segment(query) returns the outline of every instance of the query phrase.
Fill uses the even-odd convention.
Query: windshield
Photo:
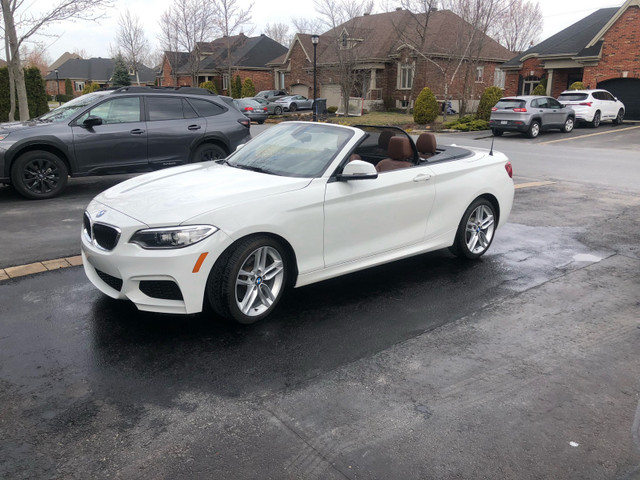
[[[41,121],[54,122],[62,122],[68,120],[85,107],[91,104],[98,99],[105,95],[106,92],[93,92],[76,98],[51,111],[46,113],[36,119]]]
[[[352,131],[345,129],[311,123],[307,124],[282,123],[268,130],[229,157],[227,163],[234,167],[247,169],[282,176],[312,178],[320,176],[326,170],[337,154],[345,145],[353,135]]]

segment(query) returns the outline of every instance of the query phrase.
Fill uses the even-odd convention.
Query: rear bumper
[[[519,120],[490,120],[489,124],[490,128],[502,130],[507,131],[518,131],[523,132],[528,130],[529,125]]]

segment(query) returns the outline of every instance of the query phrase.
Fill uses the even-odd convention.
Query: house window
[[[536,77],[527,77],[523,82],[522,87],[522,91],[521,95],[532,95],[532,93],[536,86],[540,83],[540,79]]]
[[[74,81],[74,91],[79,92],[83,91],[85,87],[85,82],[78,81]]]
[[[398,89],[411,89],[413,85],[414,71],[414,63],[406,63],[401,65],[399,71],[398,85]]]
[[[496,69],[494,73],[494,86],[504,89],[505,85],[506,77],[506,72],[502,70],[498,69]]]
[[[475,77],[475,81],[476,83],[480,83],[483,82],[484,68],[484,66],[477,66],[476,68]]]

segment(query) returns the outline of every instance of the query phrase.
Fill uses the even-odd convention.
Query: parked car
[[[182,164],[225,157],[250,138],[250,121],[235,109],[229,108],[215,95],[204,89],[185,87],[167,89],[148,87],[125,87],[116,90],[100,91],[81,96],[31,121],[0,124],[0,183],[10,184],[22,195],[31,199],[43,199],[55,196],[64,190],[69,176],[100,175],[114,173],[149,171]]]
[[[592,90],[569,90],[562,92],[558,99],[560,103],[573,109],[576,115],[576,120],[587,123],[594,128],[598,127],[601,121],[611,120],[615,124],[621,124],[624,118],[625,110],[624,104],[615,97],[608,91],[600,89],[594,89]]]
[[[263,124],[268,117],[268,109],[266,106],[262,106],[259,102],[251,99],[243,98],[234,100],[236,107],[242,113],[252,121],[254,121],[259,124]]]
[[[250,97],[250,99],[254,100],[261,104],[262,106],[267,107],[268,114],[280,115],[284,112],[282,106],[272,101],[270,101],[262,97]]]
[[[272,312],[288,286],[299,287],[410,256],[448,247],[458,256],[474,260],[488,251],[497,228],[505,224],[512,207],[514,192],[511,164],[505,155],[484,149],[436,146],[433,134],[423,142],[421,135],[416,143],[402,129],[390,127],[353,127],[307,122],[283,122],[262,133],[224,160],[187,165],[132,178],[94,197],[84,213],[82,240],[82,260],[87,277],[102,293],[117,299],[129,299],[141,310],[178,314],[198,313],[208,303],[218,315],[251,324]]]
[[[275,101],[275,100],[289,95],[285,90],[279,89],[281,90],[265,90],[261,91],[256,94],[256,97],[264,98],[270,101]]]
[[[564,106],[554,98],[543,96],[517,96],[501,98],[492,109],[489,124],[494,136],[500,136],[506,131],[515,131],[524,133],[531,138],[537,137],[541,131],[555,129],[559,129],[563,132],[567,133],[573,130],[575,123],[575,113],[572,108]]]
[[[289,111],[294,112],[297,110],[312,109],[313,105],[313,100],[308,98],[301,95],[292,95],[275,100],[275,102],[282,106],[285,111]]]

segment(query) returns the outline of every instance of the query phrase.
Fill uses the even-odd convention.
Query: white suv
[[[615,124],[621,124],[623,121],[625,110],[624,104],[616,98],[608,91],[599,89],[592,90],[569,90],[565,91],[558,97],[558,101],[564,105],[572,108],[575,112],[577,121],[581,121],[589,123],[591,127],[598,127],[601,121],[610,120]]]

